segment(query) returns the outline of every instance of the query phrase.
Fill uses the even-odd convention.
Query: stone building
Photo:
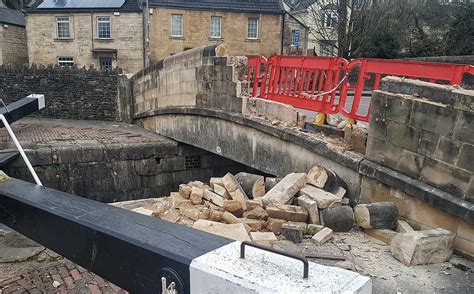
[[[181,1],[167,0],[149,0],[150,11],[149,52],[151,61],[156,61],[185,50],[208,44],[226,44],[228,53],[232,55],[261,55],[268,56],[282,53],[282,38],[283,10],[279,0],[205,0],[201,1],[185,0]]]
[[[289,13],[285,13],[284,25],[283,44],[283,55],[308,55],[308,48],[309,28],[299,20],[295,17]]]
[[[25,21],[24,15],[18,11],[6,8],[0,8],[0,65],[5,64],[28,64],[28,54],[26,38]]]
[[[135,73],[144,67],[144,58],[143,23],[142,10],[139,0],[96,1],[92,0],[75,2],[47,0],[40,0],[28,10],[26,27],[28,42],[29,64],[40,64],[45,65],[56,64],[63,66],[91,67],[105,69],[119,67],[126,73]]]

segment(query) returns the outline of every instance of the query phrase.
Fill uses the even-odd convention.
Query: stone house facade
[[[25,25],[25,17],[21,12],[6,8],[0,8],[0,65],[5,64],[9,64],[20,65],[28,63],[28,55]]]
[[[143,24],[142,9],[138,0],[125,0],[120,6],[110,7],[101,7],[90,1],[86,1],[83,7],[74,6],[73,2],[64,6],[57,6],[60,2],[46,0],[35,3],[28,11],[26,25],[29,59],[30,64],[40,64],[45,65],[56,64],[62,66],[93,67],[98,69],[121,68],[126,73],[135,73],[144,67],[143,32]],[[88,2],[91,7],[86,6]]]
[[[190,0],[179,1],[165,0],[150,0],[149,4],[150,10],[149,53],[151,61],[158,61],[168,56],[193,48],[208,44],[225,44],[229,55],[261,55],[268,56],[282,53],[283,13],[279,0],[231,0],[227,1],[217,0],[194,1]]]

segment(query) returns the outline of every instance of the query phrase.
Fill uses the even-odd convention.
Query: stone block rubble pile
[[[321,246],[333,238],[335,232],[348,232],[356,226],[361,228],[368,234],[391,245],[392,256],[406,265],[426,264],[445,261],[452,257],[454,237],[449,231],[440,229],[416,231],[405,221],[399,220],[397,207],[392,202],[383,202],[357,205],[352,209],[346,196],[346,184],[333,172],[317,165],[307,173],[292,173],[282,178],[274,178],[242,172],[235,175],[229,173],[221,178],[211,178],[209,184],[193,181],[179,186],[179,191],[171,193],[168,197],[148,199],[138,206],[121,206],[136,212],[240,241],[248,241],[271,247],[278,241],[287,240],[297,244],[310,241],[317,246]]]

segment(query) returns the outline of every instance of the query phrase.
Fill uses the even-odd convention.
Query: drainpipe
[[[285,30],[285,13],[287,12],[285,12],[280,16],[282,16],[282,20],[281,33],[281,50],[280,55],[283,55],[284,40]]]

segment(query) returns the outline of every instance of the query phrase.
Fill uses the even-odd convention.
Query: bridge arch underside
[[[244,115],[207,109],[175,107],[144,113],[137,116],[145,128],[180,142],[186,143],[233,160],[264,172],[280,177],[292,172],[307,172],[315,165],[320,165],[337,173],[347,184],[348,196],[352,201],[357,202],[360,192],[361,176],[358,172],[359,164],[364,157],[356,153],[345,151],[340,148],[333,146],[327,142],[291,128],[275,126],[268,122],[258,118],[250,118]]]

